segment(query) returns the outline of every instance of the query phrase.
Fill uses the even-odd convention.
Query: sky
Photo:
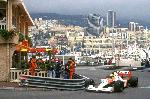
[[[78,15],[86,15],[90,13],[94,13],[99,14],[105,17],[108,10],[113,10],[117,13],[117,17],[124,18],[137,19],[141,19],[150,20],[150,0],[24,0],[24,2],[29,12],[32,13],[40,12],[47,13],[57,13],[61,14]]]

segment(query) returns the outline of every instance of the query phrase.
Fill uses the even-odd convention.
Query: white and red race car
[[[119,79],[124,82],[124,87],[137,87],[138,85],[138,77],[134,76],[133,75],[131,71],[116,71],[111,74],[116,73],[117,73],[118,76],[122,78],[123,79]]]
[[[101,79],[101,80],[100,84],[96,87],[93,85],[89,85],[86,89],[86,91],[101,92],[121,92],[125,89],[123,88],[130,87],[137,87],[138,83],[138,78],[134,76],[132,76],[131,71],[116,71],[112,73],[107,77],[105,79]]]

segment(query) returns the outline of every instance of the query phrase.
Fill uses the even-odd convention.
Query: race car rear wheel
[[[113,88],[114,86],[114,92],[122,92],[124,89],[124,83],[122,81],[118,80],[119,81],[114,82]]]
[[[128,85],[131,87],[137,87],[138,85],[138,77],[134,76],[132,76],[128,81]]]

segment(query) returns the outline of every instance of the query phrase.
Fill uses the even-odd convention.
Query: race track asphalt
[[[42,89],[38,90],[34,90],[16,89],[18,90],[10,89],[0,90],[0,99],[150,99],[150,72],[144,71],[133,71],[133,75],[138,76],[139,80],[139,86],[136,88],[126,88],[123,92],[119,93],[93,93],[87,92],[83,90],[77,91],[69,91],[51,90],[46,90]],[[77,67],[76,72],[78,74],[80,74],[86,76],[95,80],[96,84],[98,84],[100,80],[100,78],[104,78],[112,72],[114,70],[105,70],[101,69],[98,67]]]

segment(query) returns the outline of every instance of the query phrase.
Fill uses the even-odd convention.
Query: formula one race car
[[[99,87],[94,87],[93,85],[89,85],[86,89],[86,91],[101,92],[121,92],[123,91],[125,87],[131,86],[132,87],[136,87],[138,84],[138,78],[134,76],[132,76],[130,71],[116,71],[112,73],[104,79],[101,79],[101,83],[97,86]]]
[[[124,82],[124,87],[137,87],[138,85],[138,77],[134,76],[132,76],[132,72],[130,71],[116,71],[114,72],[110,75],[114,75],[112,74],[117,73],[117,75],[121,77],[123,79],[119,79]]]

